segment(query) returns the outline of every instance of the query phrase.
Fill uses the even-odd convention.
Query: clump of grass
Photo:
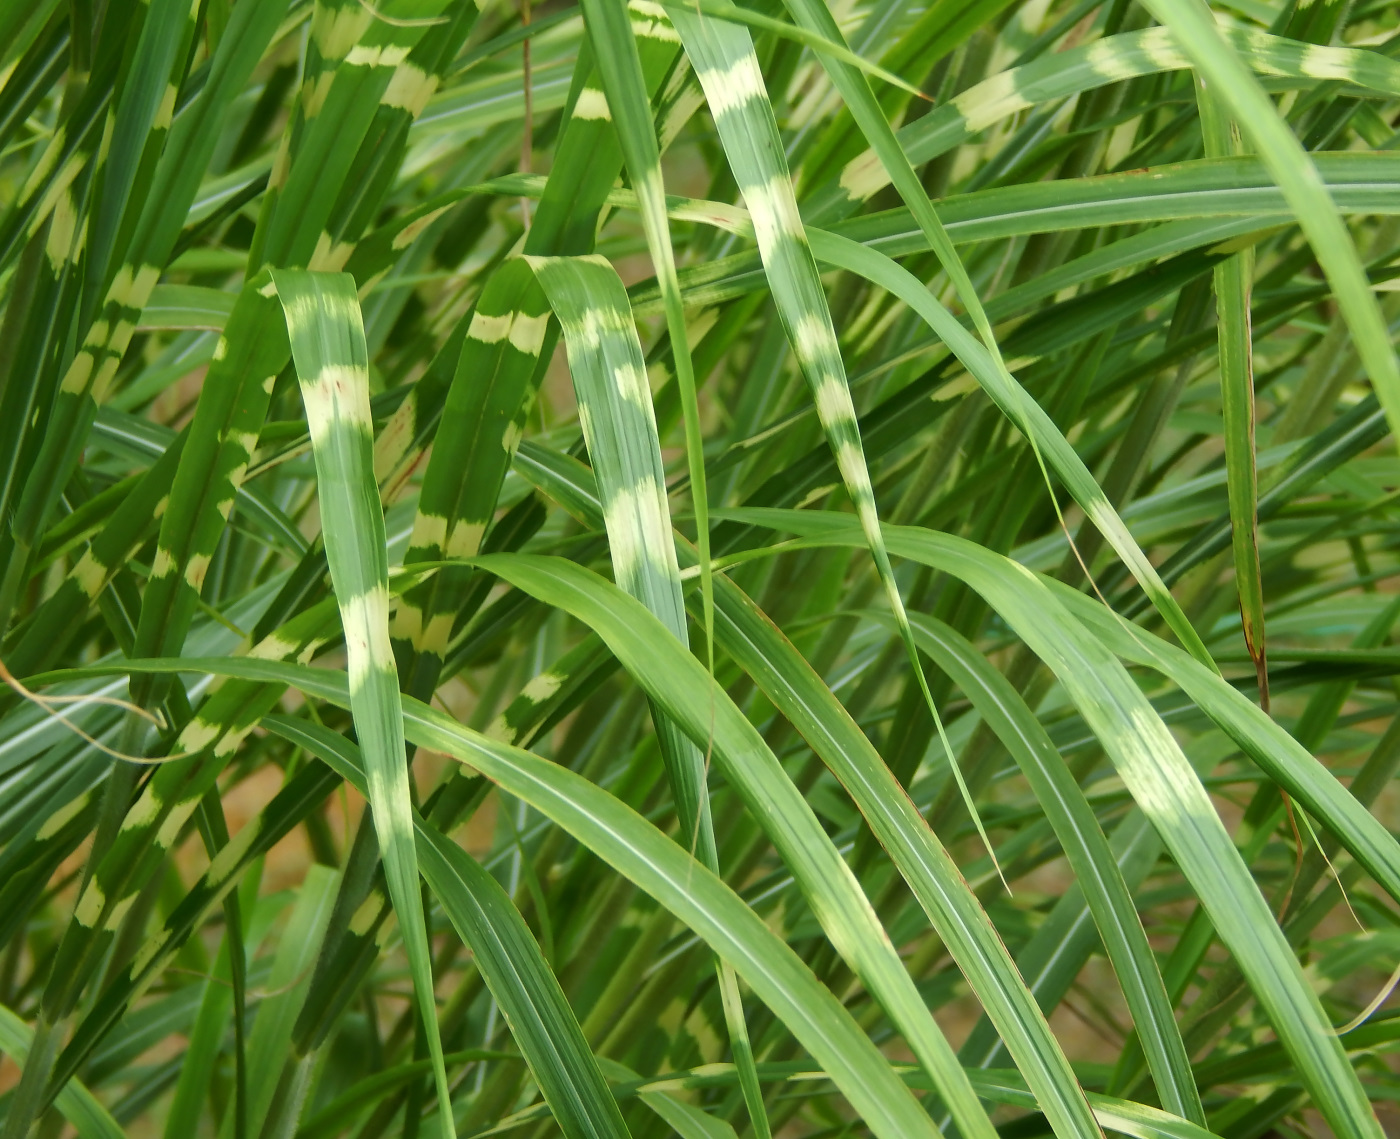
[[[41,0],[0,13],[0,987],[0,1138],[317,1139],[476,1135],[895,1136],[1381,1136],[1400,1025],[1385,1009],[1399,947],[1400,855],[1387,787],[1400,761],[1395,539],[1400,41],[1394,2],[1078,0],[737,4],[602,0],[477,8],[467,0],[261,0],[80,4]]]

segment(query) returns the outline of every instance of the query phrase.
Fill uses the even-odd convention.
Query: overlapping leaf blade
[[[367,351],[353,279],[345,275],[282,270],[271,275],[272,292],[285,311],[287,332],[305,405],[316,464],[326,554],[345,635],[356,729],[366,760],[368,790],[390,893],[404,935],[417,999],[433,1061],[442,1133],[450,1139],[455,1133],[437,1020],[429,945],[419,896],[417,859],[412,826],[412,804],[402,723],[401,700],[389,637],[388,571],[384,521],[373,473],[373,433],[370,413]]]

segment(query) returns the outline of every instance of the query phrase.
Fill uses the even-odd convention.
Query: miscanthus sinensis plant
[[[1399,1091],[1387,978],[1400,955],[1396,766],[1400,378],[1391,329],[1400,315],[1400,6],[1386,0],[977,0],[550,0],[533,8],[450,0],[11,0],[0,9],[0,892],[0,1139],[326,1139],[860,1136],[1377,1137]]]

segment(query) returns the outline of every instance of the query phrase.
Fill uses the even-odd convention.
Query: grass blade
[[[100,1102],[80,1081],[74,1080],[67,1084],[56,1100],[56,1105],[65,1118],[72,1123],[81,1139],[121,1139],[126,1134]],[[10,1009],[0,1006],[0,1049],[18,1064],[25,1065],[33,1035],[32,1030]]]
[[[327,558],[345,632],[356,727],[366,758],[369,794],[389,889],[403,934],[434,1068],[443,1134],[449,1139],[455,1134],[437,1019],[428,940],[419,898],[417,860],[413,842],[411,803],[398,683],[388,639],[387,561],[384,524],[374,474],[366,347],[354,282],[349,276],[278,270],[271,279],[286,314],[288,334],[306,409],[317,469]]]
[[[903,603],[881,535],[874,495],[835,330],[803,227],[776,122],[748,30],[707,20],[678,7],[669,10],[700,80],[735,177],[753,219],[760,255],[789,341],[808,384],[820,420],[845,485],[866,530],[871,553],[906,646],[910,664],[947,753],[964,799],[989,854],[993,849],[955,761],[910,633]]]
[[[1253,251],[1249,248],[1225,260],[1213,269],[1217,314],[1222,413],[1226,451],[1227,482],[1232,528],[1232,548],[1244,638],[1259,680],[1261,705],[1267,710],[1269,702],[1264,605],[1259,554],[1258,513],[1258,487],[1255,447],[1255,404],[1250,304],[1250,286],[1253,273]],[[1198,84],[1197,97],[1207,158],[1239,153],[1238,129],[1226,117],[1214,92]]]
[[[1400,439],[1400,370],[1381,311],[1370,288],[1355,245],[1308,154],[1280,116],[1271,101],[1228,42],[1217,31],[1208,9],[1189,0],[1145,0],[1145,5],[1173,34],[1184,53],[1231,111],[1278,184],[1313,249],[1354,338],[1354,342],[1387,415],[1392,432]]]
[[[644,604],[682,645],[689,644],[675,547],[668,539],[671,526],[660,446],[643,356],[623,284],[610,264],[583,258],[555,259],[528,258],[563,328],[589,452],[598,473],[617,584]],[[659,158],[652,146],[648,166],[636,181],[652,184],[655,212],[663,221],[663,229],[648,236],[662,268],[662,284],[668,295],[668,318],[685,415],[689,465],[697,509],[699,548],[709,556],[703,453],[686,333],[661,204]],[[682,844],[712,871],[720,872],[706,779],[707,759],[674,721],[656,709],[656,726],[680,818]],[[769,1134],[736,980],[730,968],[720,962],[720,987],[731,1044],[744,1077],[746,1103],[759,1139]],[[709,672],[714,670],[712,581],[702,573],[703,616]],[[634,134],[651,136],[649,104],[642,97],[646,122],[632,124]],[[635,66],[636,95],[645,94],[639,65]],[[616,90],[613,102],[620,104],[630,93]],[[617,38],[631,33],[611,28]]]
[[[566,999],[530,931],[504,890],[476,860],[415,814],[416,843],[424,877],[479,964],[564,1134],[572,1139],[625,1136],[629,1133]],[[358,787],[366,786],[360,752],[337,734],[318,725],[282,717],[269,717],[265,722],[275,730],[317,754]]]
[[[970,699],[1016,759],[1057,832],[1094,919],[1144,1046],[1160,1100],[1169,1111],[1204,1127],[1206,1119],[1191,1067],[1157,963],[1135,908],[1130,891],[1089,804],[1057,750],[1019,694],[976,648],[947,624],[919,614],[911,620],[918,643]]]
[[[1223,941],[1235,955],[1318,1106],[1339,1134],[1379,1135],[1379,1126],[1358,1080],[1267,905],[1193,771],[1126,671],[1112,664],[1101,642],[1074,634],[1068,612],[1058,609],[1049,589],[1029,587],[1036,578],[1027,570],[969,543],[933,533],[891,528],[891,547],[914,558],[932,560],[990,595],[991,603],[1066,684],[1137,800],[1193,883]],[[745,516],[766,518],[788,530],[827,540],[852,541],[858,528],[838,515],[748,510]]]
[[[918,312],[950,347],[1002,410],[1016,423],[1064,481],[1071,494],[1118,553],[1160,613],[1194,657],[1209,662],[1211,656],[1170,592],[1082,461],[1042,409],[1031,400],[1003,367],[996,367],[996,355],[977,343],[914,276],[880,253],[834,234],[812,231],[813,251],[823,260],[857,272],[893,292]]]
[[[764,1001],[774,1007],[880,1136],[933,1134],[928,1116],[891,1073],[887,1063],[832,995],[739,897],[656,828],[608,794],[574,773],[471,731],[444,714],[405,697],[405,732],[416,745],[450,754],[569,829],[583,843],[633,877],[732,964]],[[178,666],[251,679],[294,683],[307,694],[345,706],[350,703],[346,674],[271,661],[183,658]],[[171,667],[170,662],[125,662],[122,668],[159,670]]]

